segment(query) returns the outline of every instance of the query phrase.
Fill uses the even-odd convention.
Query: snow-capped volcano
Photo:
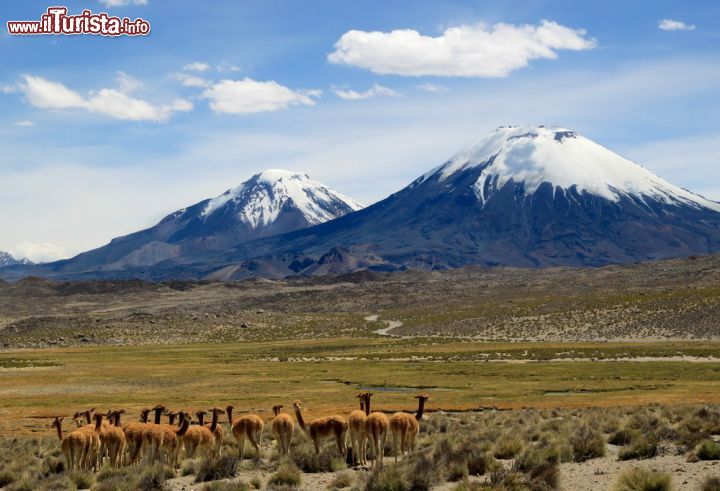
[[[306,226],[319,224],[362,208],[359,203],[309,178],[307,174],[275,169],[270,169],[254,176],[249,180],[211,200],[206,204],[201,214],[206,220],[219,212],[230,209],[232,213],[236,214],[238,219],[257,230],[269,227],[279,219],[281,213],[296,211],[300,214],[301,219],[307,222]]]
[[[4,251],[0,251],[0,268],[8,266],[19,265],[29,265],[33,264],[31,261],[25,258],[19,260],[14,257],[9,253]]]
[[[125,236],[114,239],[106,246],[81,254],[71,259],[57,263],[64,270],[81,270],[117,271],[131,268],[145,268],[170,259],[186,262],[212,255],[251,240],[286,233],[325,222],[362,208],[357,202],[309,178],[306,174],[282,170],[267,170],[216,197],[204,200],[168,215],[153,227]]]
[[[446,163],[425,175],[423,180],[437,175],[439,183],[445,181],[453,175],[474,168],[480,168],[480,173],[473,187],[481,203],[489,200],[495,192],[509,182],[520,184],[525,195],[534,194],[543,183],[549,183],[555,192],[563,193],[573,188],[578,193],[586,192],[617,203],[622,197],[653,200],[673,205],[688,205],[720,211],[720,204],[671,184],[645,168],[570,130],[558,127],[536,126],[511,126],[499,128],[477,143],[459,152]]]

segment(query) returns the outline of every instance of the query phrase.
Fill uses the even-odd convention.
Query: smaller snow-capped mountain
[[[8,266],[21,265],[30,265],[34,263],[26,258],[19,259],[15,259],[10,253],[4,251],[0,251],[0,268]]]
[[[245,224],[253,233],[253,238],[282,233],[322,223],[362,208],[359,203],[309,178],[308,174],[272,169],[256,175],[240,185],[207,202],[199,215],[207,223],[230,216],[236,221]]]
[[[81,271],[94,270],[115,271],[128,268],[145,267],[156,264],[171,258],[189,262],[195,257],[207,257],[217,251],[226,250],[248,241],[294,231],[329,221],[363,208],[360,204],[302,173],[274,169],[265,171],[216,197],[204,200],[166,216],[155,226],[132,234],[114,239],[107,245],[55,264],[64,271]]]

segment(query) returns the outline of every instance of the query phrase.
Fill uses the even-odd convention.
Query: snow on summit
[[[671,184],[643,167],[572,131],[561,127],[537,126],[511,126],[498,128],[484,139],[453,156],[448,162],[425,175],[423,181],[434,175],[442,182],[455,173],[480,166],[484,167],[475,185],[475,190],[479,200],[485,202],[494,190],[499,189],[508,182],[522,183],[526,194],[533,194],[541,184],[546,182],[565,191],[575,186],[578,192],[584,191],[616,202],[624,195],[643,200],[647,198],[675,205],[683,204],[720,211],[720,204]]]
[[[308,174],[277,169],[270,169],[254,176],[237,187],[229,190],[208,202],[202,213],[205,218],[228,205],[233,205],[239,219],[254,228],[265,227],[273,223],[278,217],[281,211],[290,208],[296,209],[303,214],[310,225],[319,224],[333,219],[349,211],[357,211],[363,207],[359,203],[309,178]],[[344,213],[338,213],[338,207],[343,208]]]

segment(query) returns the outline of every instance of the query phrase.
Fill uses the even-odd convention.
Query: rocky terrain
[[[31,278],[14,283],[0,283],[0,345],[7,348],[87,345],[166,344],[359,336],[389,336],[439,336],[494,340],[543,340],[548,341],[718,339],[720,311],[720,256],[706,256],[590,269],[560,268],[537,269],[471,268],[432,272],[373,273],[361,272],[346,275],[276,280],[255,279],[233,282],[170,282],[116,281],[60,282]],[[395,322],[389,331],[387,321]]]

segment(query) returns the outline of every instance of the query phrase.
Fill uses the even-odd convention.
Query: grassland
[[[416,339],[345,339],[192,345],[76,348],[44,350],[23,350],[0,353],[0,436],[21,433],[49,433],[48,422],[31,417],[71,413],[84,407],[125,408],[133,419],[141,408],[161,403],[173,409],[203,409],[230,402],[242,411],[254,411],[269,417],[269,408],[277,402],[289,406],[293,399],[301,399],[311,416],[336,411],[346,413],[356,405],[355,395],[359,389],[375,391],[375,408],[390,411],[413,408],[415,392],[424,391],[431,395],[430,409],[465,411],[489,408],[622,406],[652,403],[674,404],[720,402],[720,344],[711,343],[621,343],[539,344],[447,342]],[[670,357],[679,353],[707,358],[702,361],[685,361]]]

